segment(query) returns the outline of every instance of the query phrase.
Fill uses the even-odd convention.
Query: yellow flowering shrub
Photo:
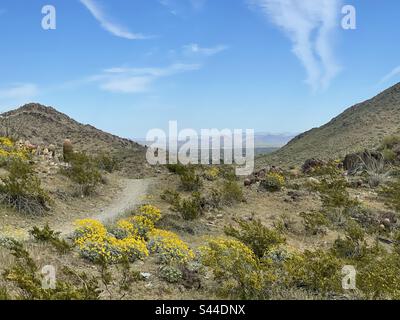
[[[116,225],[112,230],[112,234],[118,238],[119,239],[123,239],[127,237],[132,236],[136,237],[139,236],[137,228],[130,221],[126,219],[123,219],[118,221]]]
[[[132,224],[133,228],[135,228],[138,235],[142,237],[147,238],[149,232],[151,232],[154,228],[154,222],[148,218],[143,216],[134,216],[129,218],[128,217],[127,221]]]
[[[400,256],[396,253],[381,252],[377,254],[372,254],[361,261],[360,265],[356,265],[357,275],[357,288],[362,291],[366,298],[371,299],[383,299],[400,300]]]
[[[148,218],[150,220],[154,223],[158,222],[161,218],[162,217],[161,212],[161,210],[154,206],[150,205],[144,205],[139,208],[139,212],[141,216]]]
[[[153,229],[149,234],[149,238],[148,247],[150,252],[158,254],[161,263],[165,263],[166,264],[174,262],[179,263],[187,263],[195,257],[193,252],[186,243],[179,238],[179,236],[174,233],[168,231],[157,229]]]
[[[154,229],[154,222],[148,218],[143,216],[135,216],[125,219],[119,220],[116,225],[116,226],[112,228],[112,232],[117,238],[121,239],[125,238],[129,236],[147,238],[148,233]]]
[[[131,234],[122,239],[119,239],[113,235],[108,233],[107,230],[101,222],[90,219],[76,221],[77,228],[75,231],[75,244],[78,248],[82,256],[94,262],[119,263],[123,258],[127,257],[131,261],[138,259],[142,259],[148,256],[149,252],[147,248],[146,242],[135,234]],[[120,223],[120,227],[128,227],[127,223]]]
[[[212,166],[214,167],[212,167],[205,171],[204,176],[207,180],[211,181],[215,181],[218,177],[220,173],[220,171],[218,167]]]
[[[76,227],[75,232],[75,244],[79,245],[86,241],[102,242],[107,235],[107,230],[102,223],[96,220],[90,219],[82,219],[75,222]]]
[[[219,285],[218,291],[222,296],[234,298],[246,299],[263,298],[266,291],[264,290],[267,284],[271,284],[274,279],[273,274],[267,270],[263,270],[261,265],[258,259],[252,250],[241,242],[236,240],[223,238],[210,239],[208,245],[200,248],[201,256],[201,260],[204,265],[212,270],[215,279]]]
[[[0,145],[3,146],[8,147],[10,148],[14,146],[14,143],[10,138],[6,137],[0,137]]]
[[[276,192],[281,190],[285,185],[285,178],[281,174],[274,172],[272,172],[267,174],[265,178],[260,183],[260,187],[268,191],[272,192]]]
[[[340,292],[342,291],[341,283],[342,285],[342,278],[341,271],[344,265],[344,262],[334,256],[331,252],[322,250],[310,251],[306,250],[304,253],[298,254],[293,254],[290,259],[288,259],[284,265],[287,277],[286,282],[288,286],[292,286],[301,287],[311,291],[323,293]]]
[[[11,158],[12,159],[14,159],[27,160],[29,152],[23,147],[20,147],[16,146],[14,142],[10,139],[6,137],[0,137],[0,159],[3,163],[4,162]]]

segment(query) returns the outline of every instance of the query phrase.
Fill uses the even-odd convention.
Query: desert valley
[[[185,165],[179,164],[151,165],[146,162],[146,147],[78,122],[50,107],[32,103],[2,114],[0,120],[0,258],[1,262],[0,298],[6,299],[222,299],[399,299],[400,292],[400,83],[367,101],[353,106],[322,127],[313,129],[294,138],[286,145],[273,153],[257,155],[255,172],[247,177],[236,177],[234,165]]]

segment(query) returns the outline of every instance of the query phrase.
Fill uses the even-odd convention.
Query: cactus
[[[65,162],[68,162],[70,160],[73,153],[73,147],[72,143],[69,139],[65,139],[63,145],[63,157]]]

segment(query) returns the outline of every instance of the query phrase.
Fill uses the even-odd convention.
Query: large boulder
[[[308,174],[313,172],[316,169],[323,167],[326,163],[325,161],[319,159],[313,158],[306,160],[302,167],[302,171],[304,174]]]

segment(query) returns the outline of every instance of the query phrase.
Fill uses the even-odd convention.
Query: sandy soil
[[[147,192],[149,186],[153,180],[151,179],[122,179],[122,191],[114,198],[110,204],[105,207],[98,210],[87,216],[87,218],[98,220],[104,223],[110,223],[122,216],[128,211],[141,204],[146,200]],[[61,231],[64,235],[72,233],[74,227],[72,221],[65,223],[54,228],[59,231]]]
[[[53,230],[60,231],[65,237],[74,230],[74,222],[78,219],[90,218],[99,220],[105,223],[109,223],[146,200],[148,189],[154,180],[152,179],[132,179],[110,176],[108,185],[100,187],[96,195],[85,198],[66,196],[57,197],[58,191],[54,190],[52,192],[56,199],[54,206],[49,214],[44,216],[25,216],[4,207],[0,209],[0,236],[10,236],[22,240],[28,239],[29,235],[28,231],[34,226],[44,226],[47,222]],[[52,183],[52,185],[60,185],[59,181]],[[58,176],[54,179],[60,179]]]

